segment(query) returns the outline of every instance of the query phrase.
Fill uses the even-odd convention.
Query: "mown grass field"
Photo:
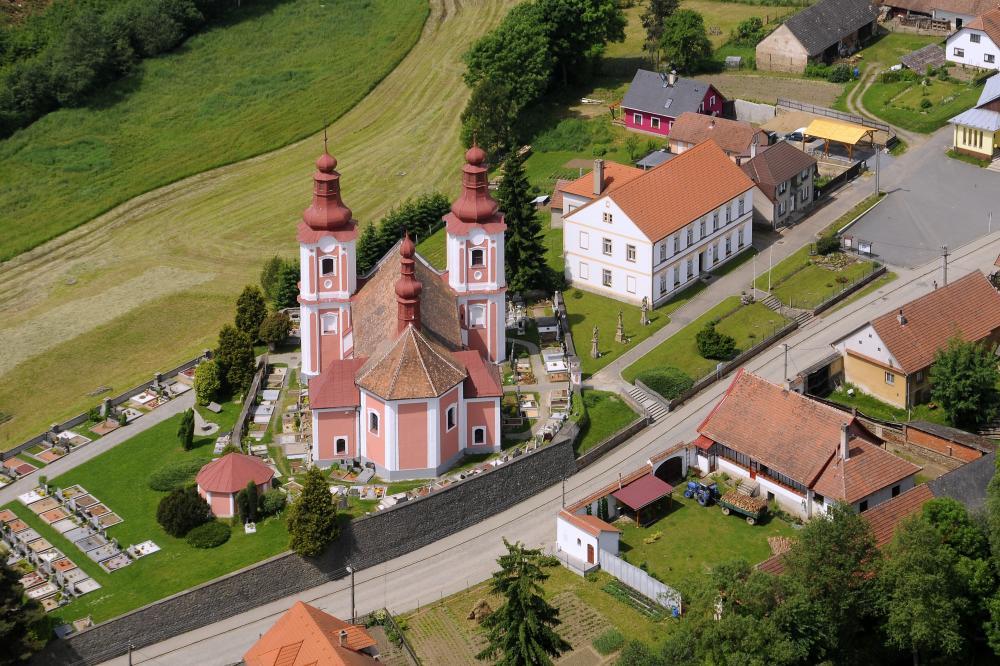
[[[576,449],[577,455],[582,454],[594,446],[634,421],[638,414],[620,397],[616,394],[611,392],[595,390],[585,390],[583,394],[583,400],[589,418],[576,443]]]
[[[142,62],[135,73],[94,97],[86,106],[53,112],[0,144],[0,210],[4,210],[5,232],[0,240],[0,260],[5,260],[87,221],[122,201],[183,177],[283,146],[316,131],[354,106],[404,57],[418,38],[429,9],[425,0],[343,0],[322,5],[309,0],[261,0],[246,4],[227,21],[194,36],[173,53]]]
[[[275,152],[208,172],[141,196],[37,249],[0,266],[0,334],[5,353],[0,358],[0,409],[14,417],[0,427],[0,447],[10,447],[54,422],[98,403],[86,394],[103,385],[122,390],[215,344],[218,327],[231,317],[236,296],[245,283],[256,281],[262,260],[276,253],[296,256],[295,227],[310,199],[312,165],[322,148],[319,134]],[[469,92],[461,82],[461,55],[469,43],[499,21],[511,2],[433,0],[420,40],[398,66],[360,102],[329,127],[330,147],[339,160],[345,200],[361,222],[373,220],[407,197],[436,189],[457,193],[462,153],[459,141],[459,113]],[[335,102],[337,89],[312,91]],[[335,60],[329,47],[323,55]]]
[[[947,124],[948,119],[975,105],[982,90],[982,86],[974,86],[964,83],[942,82],[937,79],[931,79],[931,85],[924,87],[917,81],[903,81],[885,84],[876,81],[863,93],[862,100],[865,107],[885,121],[911,131],[928,134]],[[924,99],[930,100],[931,108],[923,109],[919,106]]]

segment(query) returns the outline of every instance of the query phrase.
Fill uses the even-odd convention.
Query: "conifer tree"
[[[45,614],[38,602],[25,597],[23,587],[19,581],[20,575],[5,564],[4,558],[0,558],[0,664],[24,663],[36,651],[44,645],[44,640],[40,640],[33,628],[44,618]]]
[[[248,389],[253,377],[255,365],[255,357],[251,337],[230,325],[226,325],[219,332],[219,345],[215,353],[215,359],[227,387],[233,394],[238,394]]]
[[[242,292],[237,301],[235,320],[236,328],[250,336],[251,340],[256,341],[259,335],[260,327],[267,315],[267,306],[264,295],[260,288],[255,285],[247,285]]]
[[[311,467],[304,476],[302,492],[299,497],[290,507],[287,521],[290,540],[290,548],[302,557],[316,557],[322,554],[326,547],[338,534],[337,516],[327,480],[319,468]]]
[[[497,193],[497,200],[506,222],[505,255],[507,284],[511,291],[517,293],[532,289],[544,289],[548,287],[548,269],[545,260],[541,226],[531,196],[522,157],[513,151],[504,162],[503,175]]]
[[[182,448],[186,451],[190,450],[193,446],[193,438],[195,427],[195,422],[193,409],[188,408],[183,414],[178,430],[178,438]]]

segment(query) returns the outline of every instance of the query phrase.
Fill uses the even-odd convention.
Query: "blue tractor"
[[[683,496],[688,499],[694,498],[701,506],[706,507],[719,498],[720,494],[716,483],[712,483],[707,485],[697,481],[689,481],[686,488],[683,493]]]

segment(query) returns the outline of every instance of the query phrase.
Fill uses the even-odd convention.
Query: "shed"
[[[870,142],[874,141],[874,129],[851,123],[822,118],[817,118],[812,121],[806,130],[805,135],[824,140],[824,153],[829,155],[829,147],[831,142],[839,143],[845,146],[851,159],[853,159],[853,151],[855,146],[867,137]]]
[[[777,29],[757,45],[755,52],[757,69],[801,73],[810,62],[828,62],[854,52],[873,34],[879,12],[878,4],[870,0],[820,0],[815,4],[807,7],[789,18]]]
[[[613,555],[618,555],[620,529],[593,515],[577,514],[564,510],[557,515],[557,548],[577,563],[579,568],[585,571],[598,564],[598,555],[602,550]]]
[[[629,508],[634,513],[636,525],[642,525],[642,511],[647,509],[647,517],[650,509],[664,498],[669,498],[674,487],[652,474],[647,474],[615,491],[611,494],[619,503]]]
[[[236,514],[235,495],[252,481],[257,487],[259,493],[263,493],[269,488],[275,471],[259,459],[255,457],[234,452],[226,455],[207,464],[197,473],[196,480],[198,492],[210,505],[212,513],[217,517],[231,517]]]
[[[664,149],[658,149],[650,153],[638,161],[636,162],[636,166],[644,170],[648,170],[653,168],[672,159],[677,156]]]

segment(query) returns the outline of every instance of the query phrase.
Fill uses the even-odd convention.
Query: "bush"
[[[834,235],[829,235],[820,237],[816,244],[817,253],[823,255],[828,255],[840,250],[840,240],[838,236]]]
[[[806,65],[805,76],[816,78],[828,78],[830,69],[830,67],[822,63],[811,63]]]
[[[286,495],[282,492],[278,490],[268,490],[260,497],[260,511],[263,516],[271,516],[280,513],[286,505],[287,501]]]
[[[639,374],[637,378],[650,388],[667,400],[674,399],[692,387],[694,382],[686,373],[674,367],[669,366],[658,368],[645,371]]]
[[[195,487],[191,486],[173,490],[170,494],[161,499],[157,509],[157,521],[169,535],[179,538],[183,537],[194,528],[207,522],[210,518],[210,509],[207,503],[198,493]]]
[[[150,475],[147,483],[149,488],[156,491],[168,492],[184,486],[191,482],[203,465],[204,461],[196,460],[188,460],[164,466],[156,470]]]
[[[839,64],[831,69],[828,74],[827,78],[830,82],[837,83],[845,83],[849,81],[853,78],[853,72],[850,66],[846,64]]]
[[[929,109],[933,106],[932,102],[928,98],[923,98],[920,102],[920,108],[924,110]]]
[[[532,141],[533,149],[542,152],[565,151],[581,151],[590,146],[593,141],[590,123],[581,119],[570,118],[561,121],[553,128],[540,134]]]
[[[623,635],[617,629],[613,628],[606,631],[594,639],[592,643],[594,648],[602,655],[608,655],[619,650],[624,644],[625,640]]]
[[[716,329],[716,322],[707,322],[703,329],[696,334],[696,341],[699,353],[704,358],[718,360],[728,360],[736,354],[735,340],[730,336],[720,333]]]
[[[196,548],[214,548],[219,546],[228,541],[230,537],[232,529],[229,525],[219,521],[211,521],[193,528],[188,533],[186,539],[187,543]]]

